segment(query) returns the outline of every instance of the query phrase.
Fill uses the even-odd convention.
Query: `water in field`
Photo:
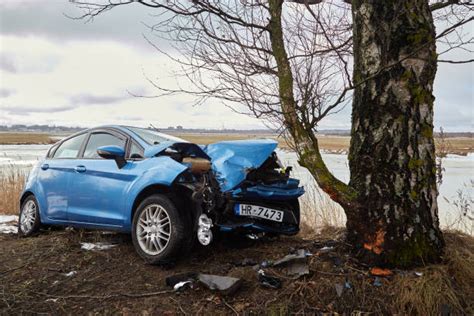
[[[459,202],[459,190],[466,197],[474,199],[474,186],[472,181],[474,181],[474,152],[466,156],[449,155],[443,162],[444,171],[443,182],[440,188],[440,194],[438,200],[441,223],[446,226],[452,223],[459,213],[459,207],[454,206],[452,202]],[[27,173],[31,167],[46,155],[49,145],[0,145],[0,176],[4,175],[13,169],[20,169]],[[347,159],[347,155],[341,154],[323,154],[323,157],[329,169],[341,180],[347,183],[349,180],[349,171]],[[303,185],[310,189],[315,187],[314,181],[307,170],[298,166],[295,153],[279,151],[280,158],[285,165],[293,166],[293,176],[300,179]],[[469,211],[472,216],[472,204]]]

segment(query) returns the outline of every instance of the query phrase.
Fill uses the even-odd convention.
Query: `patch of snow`
[[[81,243],[81,249],[88,250],[107,250],[116,246],[117,245],[101,242],[93,243],[89,243],[83,242],[85,243]]]
[[[14,215],[0,215],[0,233],[7,234],[17,233],[18,231],[17,223],[18,221],[18,216]]]
[[[19,222],[18,221],[18,216],[16,215],[0,215],[0,223]]]

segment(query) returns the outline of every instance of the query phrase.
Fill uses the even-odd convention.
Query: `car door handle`
[[[46,170],[49,169],[49,164],[42,164],[41,167],[42,170]]]
[[[86,167],[82,165],[77,166],[75,167],[75,171],[79,173],[82,173],[86,171]]]

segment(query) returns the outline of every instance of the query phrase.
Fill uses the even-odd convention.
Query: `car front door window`
[[[111,134],[107,133],[93,133],[90,137],[84,152],[83,157],[90,159],[99,159],[100,157],[97,152],[97,148],[104,146],[110,146],[112,145],[117,146],[123,149],[125,148],[125,140]]]

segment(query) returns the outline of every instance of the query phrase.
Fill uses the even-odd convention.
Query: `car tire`
[[[134,213],[132,225],[132,240],[136,251],[147,263],[165,265],[174,263],[186,246],[189,239],[190,230],[188,228],[188,222],[185,216],[181,215],[178,209],[172,201],[167,196],[160,194],[155,194],[144,199],[140,204]]]
[[[25,199],[21,205],[20,210],[18,226],[18,232],[19,236],[23,237],[27,237],[32,236],[38,233],[40,229],[41,224],[39,208],[39,205],[36,199],[32,194]]]

